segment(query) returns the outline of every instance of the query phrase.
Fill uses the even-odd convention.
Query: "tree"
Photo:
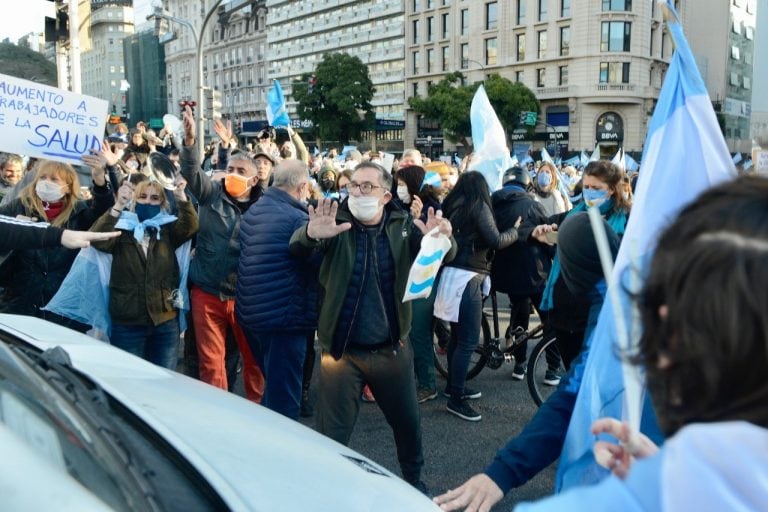
[[[470,109],[472,100],[481,82],[470,85],[462,86],[464,75],[460,72],[453,72],[430,88],[426,98],[416,97],[409,98],[409,105],[419,114],[438,121],[449,141],[462,143],[465,147],[470,148],[468,140],[471,135]],[[496,74],[492,74],[483,83],[490,102],[507,133],[518,127],[519,115],[522,111],[539,111],[539,103],[534,93],[523,84],[518,82],[513,82]]]
[[[346,143],[353,140],[359,140],[362,132],[373,128],[375,113],[370,102],[375,92],[367,67],[359,58],[341,53],[325,54],[313,73],[304,73],[299,80],[292,82],[292,98],[298,102],[297,111],[301,117],[312,121],[317,140],[331,140]]]
[[[9,42],[2,42],[0,45],[0,70],[4,74],[56,87],[57,85],[57,76],[56,65],[46,60],[43,55],[27,48],[15,45]]]

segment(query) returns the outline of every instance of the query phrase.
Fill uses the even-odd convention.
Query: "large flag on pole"
[[[587,342],[589,354],[560,460],[556,482],[557,493],[572,486],[593,483],[607,475],[607,471],[596,465],[592,452],[595,439],[589,427],[598,418],[607,416],[629,421],[631,425],[652,436],[658,436],[658,430],[638,373],[633,368],[623,368],[619,357],[626,348],[617,346],[616,315],[622,315],[626,326],[633,326],[631,302],[626,289],[630,265],[640,265],[640,275],[644,275],[643,268],[648,263],[659,234],[681,209],[706,189],[736,176],[735,169],[717,122],[709,96],[681,27],[678,16],[671,1],[661,2],[675,48],[649,127],[643,154],[643,169],[639,177],[630,218],[613,271],[609,285],[617,287],[622,299],[621,311],[616,311],[610,301],[605,302],[593,335]],[[640,337],[636,329],[630,329],[629,342]]]
[[[274,86],[267,91],[267,107],[266,112],[268,121],[271,126],[278,127],[288,127],[290,124],[290,120],[287,113],[284,95],[282,89],[278,80],[274,80]]]
[[[476,92],[471,105],[470,116],[474,150],[469,170],[478,171],[483,175],[487,182],[491,192],[501,189],[503,173],[515,164],[510,155],[509,149],[507,145],[505,132],[494,110],[489,101],[483,85],[480,85]]]

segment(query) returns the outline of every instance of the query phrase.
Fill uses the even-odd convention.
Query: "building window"
[[[420,0],[413,0],[413,10],[414,12],[418,12],[421,8],[421,4]]]
[[[412,23],[412,43],[414,44],[418,44],[419,42],[419,36],[420,20],[413,20]]]
[[[528,0],[518,0],[516,7],[516,24],[521,25],[525,23],[526,9],[525,5]]]
[[[602,0],[602,11],[632,11],[632,4],[631,0]]]
[[[750,26],[745,26],[745,35],[746,39],[751,40],[755,39],[754,38],[754,28]]]
[[[630,63],[626,62],[625,63],[619,62],[601,62],[600,67],[599,82],[602,84],[612,83],[610,84],[629,83],[629,79]]]
[[[468,34],[469,26],[469,13],[468,9],[461,9],[460,20],[461,24],[460,31],[460,35],[464,36]]]
[[[412,71],[414,75],[417,75],[421,73],[420,60],[420,52],[418,51],[414,51],[413,53],[412,51],[413,64]]]
[[[537,32],[538,40],[538,59],[542,59],[546,57],[547,47],[547,30],[542,30]]]
[[[734,72],[730,72],[730,85],[738,86],[740,82],[738,73]]]
[[[462,43],[460,47],[461,69],[467,69],[469,62],[469,43]]]
[[[548,5],[549,0],[538,0],[538,22],[546,21],[548,16]]]
[[[485,65],[497,65],[497,38],[490,38],[485,40]]]
[[[740,50],[738,46],[732,46],[731,49],[731,58],[735,60],[739,60],[740,58]]]
[[[569,56],[570,38],[570,26],[565,26],[560,28],[560,56]]]
[[[450,51],[448,46],[444,46],[443,48],[442,46],[442,71],[448,71],[449,67],[450,57]]]
[[[568,85],[568,66],[559,66],[559,72],[558,83],[561,87],[562,86]]]
[[[521,34],[516,34],[516,60],[520,62],[525,60],[525,33]]]
[[[412,85],[412,97],[418,97],[418,83],[416,82],[415,81]]]
[[[116,71],[116,70],[115,66],[110,66],[110,73],[115,73]]]
[[[446,39],[449,37],[450,31],[450,17],[449,13],[444,13],[441,15],[442,19],[442,39]]]
[[[434,0],[427,0],[427,3],[426,7],[427,9],[431,9],[434,8]]]
[[[561,0],[561,6],[560,13],[561,17],[570,17],[571,15],[571,1],[569,0]]]
[[[515,81],[517,82],[521,82],[521,84],[524,80],[524,71],[520,70],[515,72]]]
[[[433,40],[434,22],[434,18],[430,16],[431,17],[427,17],[426,29],[427,33],[426,36],[426,40],[429,42]]]
[[[742,25],[740,20],[736,20],[734,19],[732,23],[732,29],[733,33],[741,35],[741,29]]]
[[[751,89],[751,81],[750,77],[744,76],[743,79],[743,87],[748,90]]]
[[[601,41],[601,51],[605,52],[609,51],[614,52],[626,52],[630,51],[631,28],[631,23],[627,22],[612,22],[602,22]]]
[[[486,17],[485,30],[496,30],[498,27],[498,2],[490,2],[485,5],[485,13]]]
[[[427,69],[427,73],[430,73],[434,71],[434,50],[432,49],[427,49],[426,52],[426,57],[427,61],[426,63]]]
[[[536,70],[537,76],[537,87],[541,88],[545,86],[545,68],[539,68]]]

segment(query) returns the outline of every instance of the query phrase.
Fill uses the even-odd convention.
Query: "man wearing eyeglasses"
[[[450,222],[430,209],[426,224],[417,220],[391,202],[392,177],[382,166],[369,161],[361,163],[355,170],[348,186],[349,198],[340,205],[328,199],[320,200],[317,209],[309,207],[309,223],[293,232],[290,248],[294,254],[305,254],[316,249],[322,253],[319,275],[322,297],[318,322],[318,336],[322,349],[317,418],[317,427],[320,432],[343,444],[348,444],[359,410],[362,387],[368,384],[393,431],[403,478],[421,491],[426,490],[421,478],[423,462],[420,421],[409,334],[411,322],[411,304],[402,302],[412,261],[419,249],[422,236],[436,226],[443,235],[451,237],[452,246],[445,260],[450,261],[456,253]]]

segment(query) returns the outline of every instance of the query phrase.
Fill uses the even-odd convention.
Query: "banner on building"
[[[0,74],[0,151],[75,164],[81,164],[81,156],[93,149],[101,149],[108,109],[107,101]]]

